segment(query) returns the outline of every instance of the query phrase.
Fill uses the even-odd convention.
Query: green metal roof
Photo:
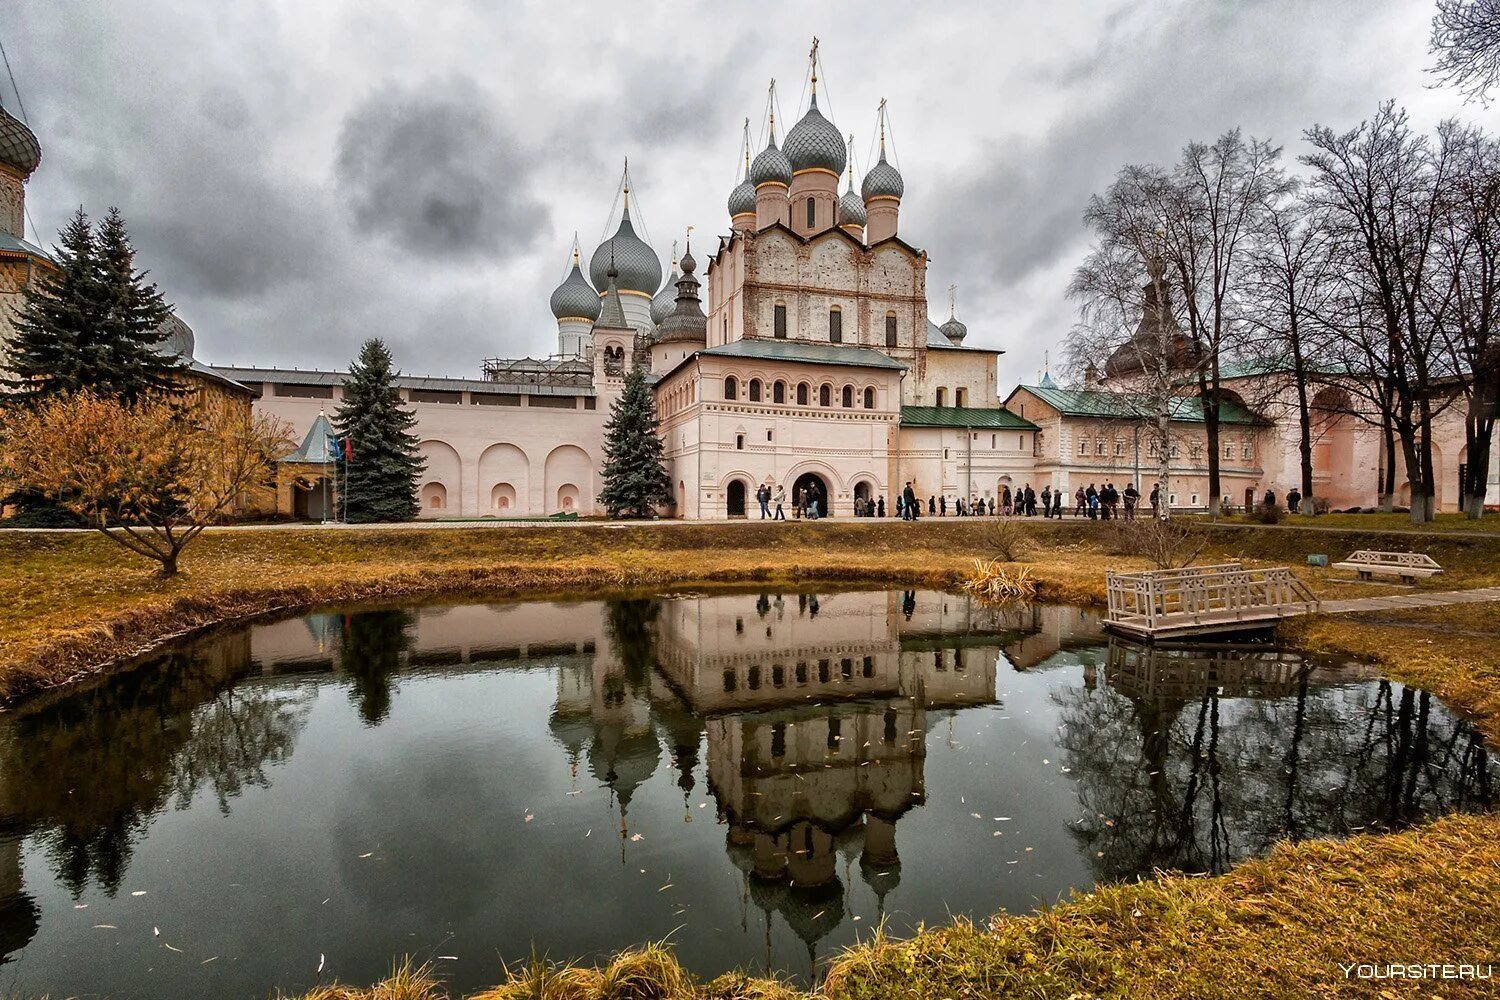
[[[52,258],[45,250],[23,239],[18,238],[7,233],[0,233],[0,252],[11,254],[21,254],[42,259],[51,262]]]
[[[878,368],[903,370],[906,366],[877,350],[847,345],[810,343],[779,339],[743,339],[697,352],[703,355],[718,357],[732,357]]]
[[[1063,389],[1033,385],[1023,385],[1017,388],[1024,389],[1065,415],[1113,419],[1150,419],[1155,417],[1155,401],[1145,394],[1088,390]],[[1204,423],[1202,400],[1196,396],[1182,396],[1173,399],[1172,420],[1184,423]],[[1263,425],[1268,422],[1237,403],[1225,401],[1220,404],[1219,417],[1221,424]]]
[[[998,429],[1036,430],[1038,426],[1001,407],[952,407],[902,406],[900,422],[903,427],[944,427]]]

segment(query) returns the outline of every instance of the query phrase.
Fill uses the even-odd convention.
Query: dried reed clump
[[[963,585],[963,589],[983,601],[991,603],[1006,603],[1031,600],[1036,596],[1039,581],[1034,578],[1030,567],[1023,565],[1008,568],[999,560],[975,559],[972,570]]]
[[[665,943],[659,942],[622,952],[601,969],[556,964],[534,954],[524,966],[506,969],[507,982],[474,996],[470,1000],[692,1000],[699,995],[694,980],[682,967]]]
[[[389,977],[366,990],[336,983],[318,987],[301,996],[298,1000],[444,1000],[447,995],[428,964],[414,965],[411,958],[407,957],[394,965]],[[287,1000],[284,994],[278,992],[277,996]]]

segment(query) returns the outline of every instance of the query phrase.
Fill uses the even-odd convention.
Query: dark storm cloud
[[[931,12],[898,0],[849,5],[780,1],[676,10],[650,4],[624,18],[613,8],[580,3],[563,15],[544,3],[414,5],[388,0],[288,4],[77,1],[19,4],[0,31],[44,152],[27,192],[34,238],[49,244],[74,207],[125,211],[144,265],[195,329],[204,360],[305,366],[345,365],[367,335],[387,337],[407,372],[475,376],[481,357],[537,355],[557,348],[547,295],[566,270],[571,232],[579,230],[586,258],[605,232],[622,156],[631,156],[637,224],[663,257],[692,224],[696,251],[726,229],[725,198],[735,179],[742,118],[760,135],[767,79],[779,79],[781,134],[797,113],[811,35],[823,38],[820,104],[844,132],[855,131],[859,167],[868,169],[874,106],[889,96],[906,187],[901,232],[929,252],[932,312],[946,315],[946,285],[955,280],[972,345],[1005,349],[1000,382],[1032,375],[1076,315],[1064,294],[1070,269],[1087,247],[1081,208],[1128,161],[1170,162],[1188,139],[1210,139],[1235,125],[1295,148],[1301,129],[1315,120],[1346,128],[1393,94],[1427,122],[1463,106],[1425,85],[1427,0],[1169,0],[956,0]]]
[[[506,259],[528,251],[549,224],[548,210],[529,190],[536,163],[494,113],[495,101],[467,77],[455,77],[411,87],[385,85],[346,115],[339,134],[336,170],[340,191],[360,232],[382,235],[404,249],[447,257]]]

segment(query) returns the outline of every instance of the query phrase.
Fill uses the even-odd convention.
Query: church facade
[[[587,258],[577,249],[549,303],[557,324],[557,352],[544,358],[486,359],[477,378],[400,377],[397,384],[415,415],[425,469],[418,486],[422,516],[436,519],[598,514],[605,423],[633,365],[648,366],[674,495],[664,517],[716,519],[755,515],[758,486],[784,489],[789,516],[797,495],[815,493],[825,514],[844,517],[883,497],[888,514],[908,482],[920,498],[996,498],[1007,488],[1063,491],[1135,481],[1147,492],[1159,464],[1146,423],[1129,403],[1128,380],[1106,379],[1081,389],[1060,389],[1049,376],[1003,390],[998,380],[999,349],[972,345],[952,306],[941,325],[929,318],[928,253],[900,226],[905,183],[888,147],[882,106],[877,160],[856,186],[850,143],[820,110],[815,75],[807,110],[783,137],[769,116],[764,147],[752,157],[747,128],[742,178],[727,199],[728,229],[698,262],[690,245],[664,281],[662,258],[634,229],[628,170],[618,226]],[[282,514],[319,520],[336,510],[337,471],[320,437],[341,399],[342,371],[210,366],[194,359],[192,330],[174,316],[172,338],[202,385],[254,399],[254,408],[286,420],[302,443],[278,478],[275,506]],[[1220,446],[1223,491],[1235,506],[1270,489],[1282,496],[1301,479],[1293,387],[1257,373],[1228,381]],[[1375,505],[1382,464],[1379,429],[1348,414],[1349,400],[1327,386],[1314,393],[1314,493],[1339,508]],[[40,161],[41,147],[26,126],[0,109],[0,339],[7,335],[26,288],[51,262],[46,252],[24,240],[24,184]],[[1186,388],[1171,431],[1169,500],[1176,508],[1202,509],[1209,503],[1204,423],[1198,402]],[[1462,405],[1440,416],[1435,447],[1439,510],[1457,510],[1464,454]],[[1489,502],[1500,500],[1500,465],[1491,465]]]

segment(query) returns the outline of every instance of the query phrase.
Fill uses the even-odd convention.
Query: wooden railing
[[[1235,563],[1188,568],[1128,573],[1107,572],[1108,621],[1130,626],[1134,630],[1150,633],[1162,628],[1189,625],[1229,625],[1267,620],[1316,609],[1317,598],[1287,567],[1247,568]]]

